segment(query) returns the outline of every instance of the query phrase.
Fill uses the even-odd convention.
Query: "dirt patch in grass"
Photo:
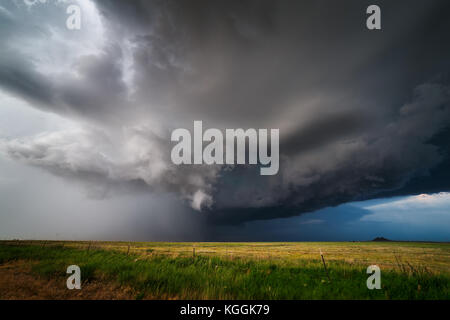
[[[0,265],[0,300],[96,300],[127,300],[136,299],[140,294],[131,288],[120,286],[105,282],[95,280],[88,283],[83,283],[81,290],[69,290],[66,286],[66,278],[60,277],[49,279],[38,276],[31,273],[31,264],[27,261],[16,261]]]

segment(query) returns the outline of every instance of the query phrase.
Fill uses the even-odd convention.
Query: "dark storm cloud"
[[[0,71],[0,83],[2,87],[36,104],[44,106],[53,104],[52,88],[50,83],[44,78],[32,70],[32,66],[28,65],[28,69],[24,64],[18,65],[16,60],[11,63],[2,59],[4,63],[2,63]]]
[[[47,169],[59,175],[85,180],[91,173],[111,183],[142,183],[150,190],[175,192],[197,209],[209,210],[208,220],[222,223],[287,216],[352,201],[376,197],[382,192],[394,192],[406,186],[408,182],[426,175],[448,159],[441,147],[449,142],[441,139],[438,146],[428,142],[450,125],[449,41],[445,41],[450,25],[446,13],[447,1],[377,1],[382,10],[382,31],[368,31],[365,26],[367,1],[332,2],[328,1],[122,1],[96,1],[102,24],[95,50],[75,50],[65,67],[47,73],[42,66],[46,51],[35,52],[33,60],[25,52],[17,52],[16,38],[8,37],[0,62],[0,86],[38,107],[75,119],[86,128],[79,133],[60,133],[28,139],[3,142],[3,149],[15,158]],[[261,177],[253,168],[175,167],[170,162],[170,130],[177,127],[192,128],[192,120],[203,120],[206,127],[227,128],[279,128],[281,137],[280,174],[272,177]],[[20,29],[11,19],[3,23],[13,34]],[[69,51],[65,42],[56,45],[57,56]],[[432,186],[418,182],[417,192],[427,192]],[[53,38],[41,31],[40,40],[52,43]],[[58,30],[67,40],[72,36],[66,31]]]
[[[117,62],[121,60],[120,51],[110,47],[104,49],[103,53],[97,56],[82,56],[72,68],[77,74],[76,78],[66,75],[46,76],[36,71],[33,64],[19,61],[12,51],[3,50],[3,55],[0,67],[0,85],[12,93],[21,97],[41,109],[54,112],[66,116],[76,116],[86,119],[107,122],[120,116],[117,111],[111,113],[111,109],[124,104],[127,96],[127,89],[122,80],[121,70],[117,66]],[[18,57],[23,59],[26,57]]]
[[[363,129],[367,129],[367,119],[364,119],[364,115],[359,115],[354,113],[340,114],[319,117],[318,119],[312,121],[304,127],[299,128],[288,136],[284,138],[283,143],[280,147],[282,151],[289,155],[307,151],[314,148],[319,148],[327,144],[355,134],[361,133]]]

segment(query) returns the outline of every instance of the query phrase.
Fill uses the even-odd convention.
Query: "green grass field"
[[[0,265],[16,261],[25,261],[31,265],[31,274],[47,279],[59,278],[65,283],[67,266],[74,264],[80,266],[83,283],[101,281],[134,288],[135,298],[168,299],[450,299],[450,243],[374,242],[276,243],[156,243],[90,242],[78,242],[10,241],[0,243]],[[366,284],[367,277],[366,268],[374,263],[381,268],[382,290],[368,290]],[[320,254],[322,250],[328,272],[327,276]]]

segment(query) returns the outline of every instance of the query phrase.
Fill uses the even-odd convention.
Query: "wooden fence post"
[[[330,277],[329,276],[325,261],[323,254],[321,250],[322,249],[319,249],[320,251],[321,258],[323,263],[326,274],[329,281],[331,281]]]

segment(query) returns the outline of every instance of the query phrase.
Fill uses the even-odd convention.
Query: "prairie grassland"
[[[98,281],[134,289],[135,298],[166,299],[450,299],[450,243],[375,242],[231,243],[99,242],[21,241],[0,242],[0,265],[14,261],[28,261],[31,266],[31,273],[41,278],[53,279],[61,277],[61,284],[65,284],[65,272],[68,265],[75,264],[81,267],[83,284]],[[366,286],[366,268],[373,264],[380,266],[382,273],[382,290],[368,290]],[[320,254],[322,250],[327,265],[328,275],[325,271]]]
[[[28,244],[46,247],[57,246],[87,250],[96,250],[101,249],[140,255],[146,257],[158,255],[164,255],[170,257],[192,257],[195,251],[195,256],[210,257],[217,257],[226,259],[267,260],[273,263],[293,265],[307,261],[321,260],[320,250],[327,261],[343,262],[350,265],[356,265],[367,266],[375,263],[383,269],[396,269],[402,271],[409,264],[421,268],[425,268],[434,273],[446,272],[450,273],[450,243],[387,242],[275,242],[271,243],[259,242],[254,243],[248,242],[155,242],[101,242],[79,241],[74,242],[68,241],[27,241],[13,242],[4,242],[24,245]]]

